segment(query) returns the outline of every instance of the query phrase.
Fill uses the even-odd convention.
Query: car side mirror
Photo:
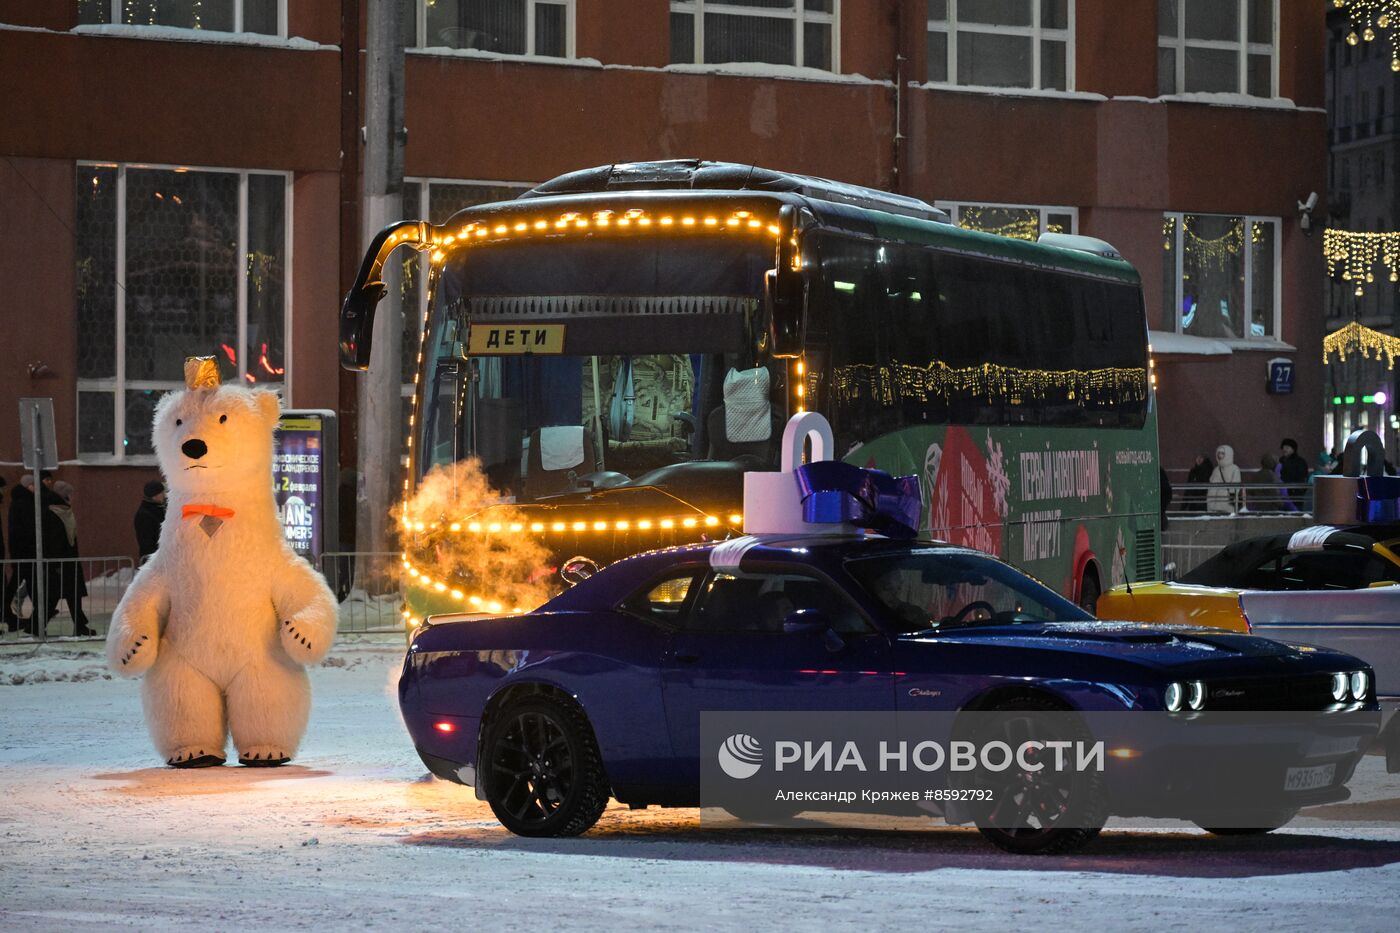
[[[816,609],[801,609],[793,612],[786,616],[783,623],[783,633],[788,634],[806,634],[819,632],[829,627],[829,622],[824,613]]]

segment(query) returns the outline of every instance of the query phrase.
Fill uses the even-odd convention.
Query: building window
[[[710,63],[755,62],[805,67],[831,71],[838,71],[839,17],[839,0],[672,0],[670,8],[671,59],[672,63]]]
[[[281,36],[286,36],[286,0],[78,0],[78,24],[121,24],[145,26],[160,26],[234,33],[242,32]]]
[[[412,47],[474,50],[511,55],[530,55],[561,58],[575,58],[575,0],[413,0],[402,5],[403,15],[402,30],[406,46]]]
[[[1278,0],[1158,0],[1159,38],[1159,92],[1164,95],[1182,93],[1226,93],[1268,98],[1276,96]]]
[[[936,206],[948,212],[954,223],[964,228],[1032,241],[1045,232],[1077,234],[1077,208],[1060,207],[974,204],[939,201]]]
[[[290,317],[289,260],[290,175],[285,174],[82,162],[76,167],[76,300],[78,323],[78,451],[84,459],[121,460],[151,455],[151,419],[159,396],[183,386],[183,360],[188,356],[218,356],[222,369],[246,384],[283,388],[287,382],[286,343]]]
[[[927,0],[927,79],[929,83],[979,87],[1006,87],[1068,91],[1073,89],[1073,0]]]
[[[1177,333],[1216,339],[1279,339],[1281,245],[1280,218],[1181,213],[1164,214],[1163,238],[1164,252],[1164,323],[1173,322]]]

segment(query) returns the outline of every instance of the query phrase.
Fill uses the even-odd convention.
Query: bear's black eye
[[[219,423],[225,423],[227,420],[227,415],[225,414],[220,416]]]
[[[177,427],[182,425],[182,419],[176,419],[175,424]]]

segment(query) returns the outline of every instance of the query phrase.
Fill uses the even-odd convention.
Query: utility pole
[[[388,289],[377,310],[369,369],[361,384],[358,426],[357,552],[381,552],[391,550],[393,539],[389,510],[401,495],[400,452],[403,438],[401,412],[403,310],[401,304],[401,264],[397,261],[385,262],[383,278]],[[371,237],[390,222],[401,219],[406,129],[404,125],[404,38],[401,32],[400,10],[406,0],[367,0],[367,61],[365,79],[364,223],[361,249],[367,249]]]

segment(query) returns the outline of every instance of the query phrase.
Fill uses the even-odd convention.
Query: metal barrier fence
[[[5,626],[0,637],[9,640],[41,640],[58,637],[104,638],[116,607],[134,577],[135,567],[131,557],[106,557],[45,559],[41,562],[49,611],[41,615],[45,624],[36,631],[33,609],[33,593],[37,570],[35,560],[15,559],[0,561],[0,580],[4,583],[3,598],[9,610],[1,609]],[[339,603],[338,631],[354,633],[403,631],[402,602],[398,586],[399,555],[394,552],[327,552],[320,555],[320,568]]]
[[[1222,550],[1222,546],[1215,544],[1165,543],[1162,544],[1163,576],[1168,581],[1176,579],[1192,570]]]
[[[339,604],[338,632],[348,633],[400,631],[404,629],[403,605],[398,582],[400,555],[396,552],[325,552],[320,555],[320,568]]]
[[[0,607],[9,637],[44,640],[51,637],[104,638],[114,610],[135,575],[134,563],[129,556],[111,557],[47,558],[42,561],[15,559],[0,561],[0,576],[3,580],[3,603]],[[47,611],[35,614],[34,599],[35,581],[43,574]]]
[[[1312,488],[1306,484],[1284,486],[1279,483],[1255,483],[1243,482],[1237,484],[1205,483],[1184,483],[1174,485],[1172,501],[1167,513],[1169,517],[1208,514],[1286,514],[1312,511]]]

